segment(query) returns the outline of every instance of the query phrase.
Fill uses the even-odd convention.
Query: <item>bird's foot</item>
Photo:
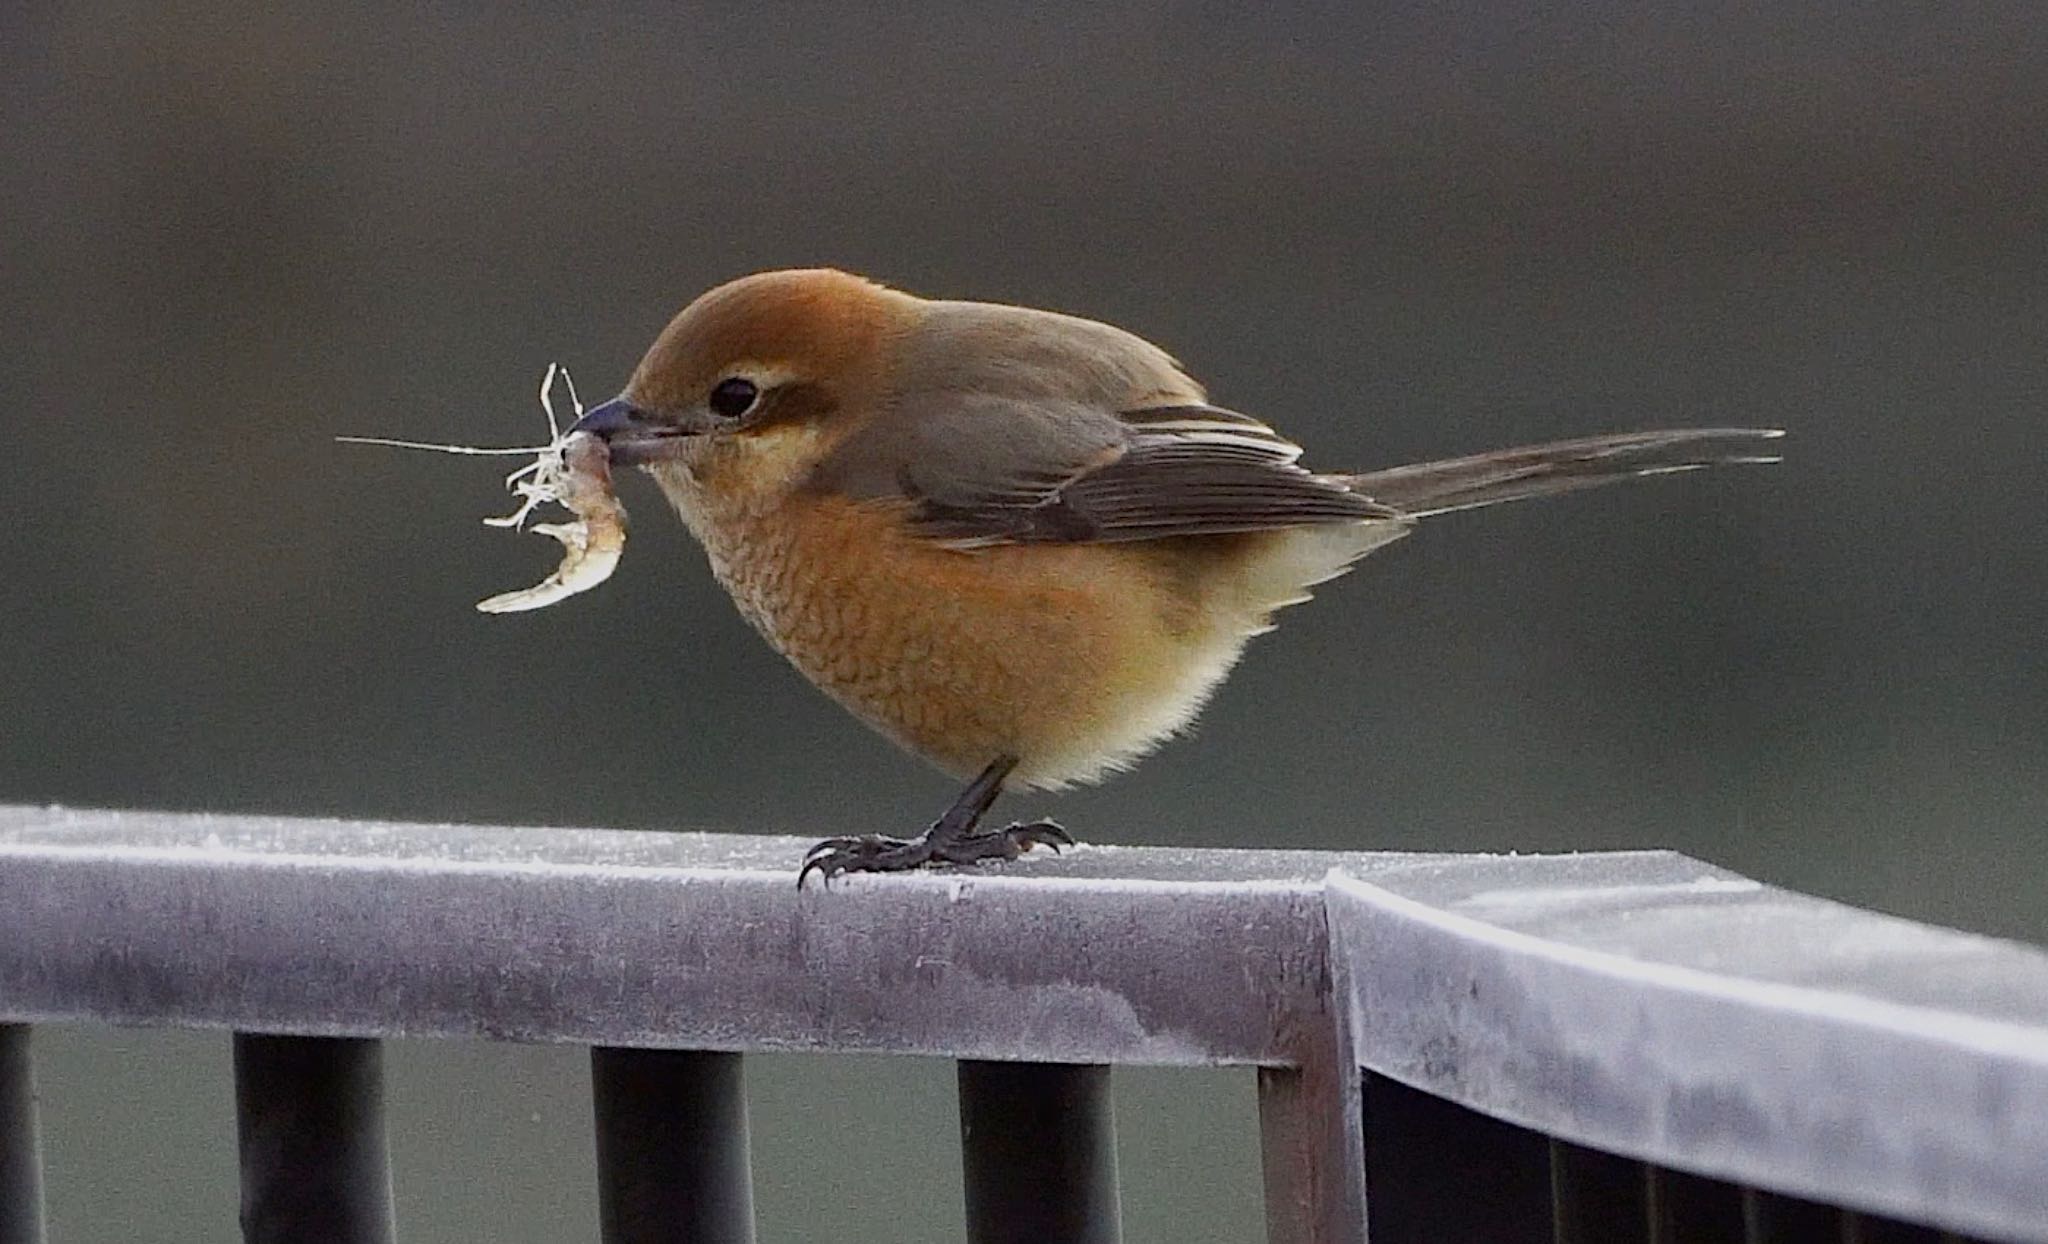
[[[800,890],[810,873],[817,871],[829,887],[832,877],[849,872],[896,872],[943,864],[968,865],[998,860],[1013,860],[1036,846],[1045,845],[1057,852],[1061,847],[1074,845],[1074,840],[1058,822],[1044,820],[1012,824],[1001,830],[960,835],[944,833],[944,822],[914,838],[902,839],[873,834],[827,838],[806,852],[797,882]]]

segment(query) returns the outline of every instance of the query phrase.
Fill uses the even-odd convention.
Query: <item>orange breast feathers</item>
[[[1017,545],[962,551],[919,537],[903,522],[903,506],[779,488],[727,488],[672,467],[655,472],[710,556],[713,570],[749,621],[816,685],[894,740],[956,775],[971,776],[998,754],[1021,758],[1011,784],[1036,789],[1090,781],[1133,762],[1190,720],[1265,614],[1245,601],[1237,557],[1218,558],[1215,541],[1199,549],[1174,540],[1109,545]],[[758,459],[744,477],[751,486],[765,481]],[[1236,542],[1250,558],[1262,542],[1249,536]]]

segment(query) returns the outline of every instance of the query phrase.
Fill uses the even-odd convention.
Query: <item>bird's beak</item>
[[[689,438],[709,430],[644,410],[622,397],[616,397],[590,409],[569,429],[570,433],[587,432],[607,442],[612,463],[618,466],[640,465],[680,457]]]

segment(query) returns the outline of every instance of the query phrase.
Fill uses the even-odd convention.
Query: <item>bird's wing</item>
[[[1119,542],[1399,517],[1396,511],[1351,491],[1341,479],[1314,474],[1296,464],[1301,448],[1255,418],[1204,404],[1175,404],[1110,413],[1090,404],[984,396],[953,401],[893,428],[891,470],[871,461],[861,473],[867,483],[840,489],[856,495],[891,495],[910,502],[912,520],[924,534],[960,548],[1027,543]]]

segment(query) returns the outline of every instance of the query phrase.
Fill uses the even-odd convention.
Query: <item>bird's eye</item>
[[[754,382],[740,377],[730,377],[719,382],[711,392],[708,403],[712,411],[723,418],[737,419],[748,413],[759,399],[759,390]]]

